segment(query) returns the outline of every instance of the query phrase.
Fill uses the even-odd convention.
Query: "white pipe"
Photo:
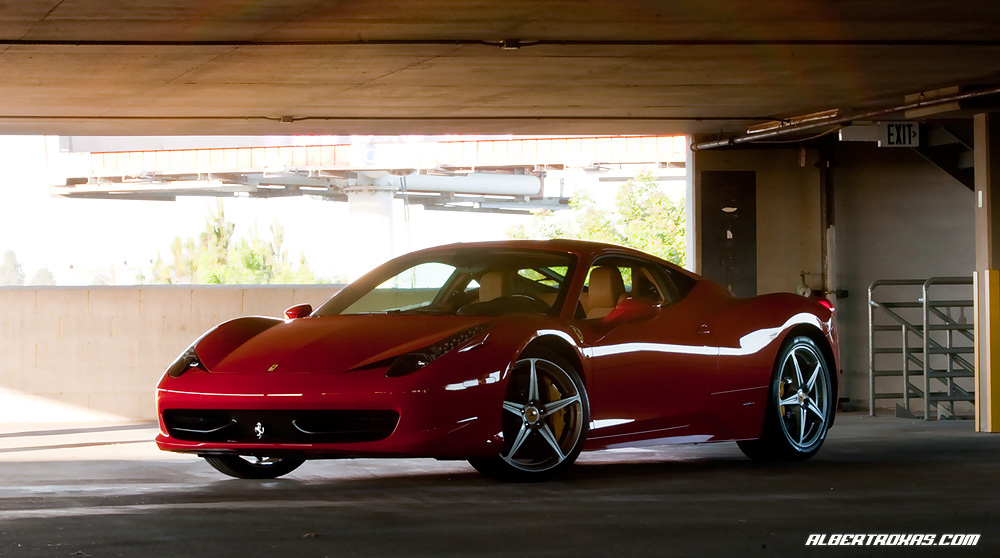
[[[542,185],[538,177],[531,175],[527,175],[492,173],[471,173],[467,175],[445,176],[418,174],[411,174],[406,177],[407,191],[434,192],[448,192],[470,194],[482,194],[535,196],[540,194]],[[394,177],[392,184],[401,186],[400,177]]]

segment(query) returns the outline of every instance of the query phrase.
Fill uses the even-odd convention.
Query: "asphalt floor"
[[[465,463],[415,459],[363,459],[309,462],[285,478],[265,481],[229,479],[195,457],[159,452],[151,442],[156,427],[149,423],[68,425],[0,424],[0,558],[39,557],[239,557],[267,555],[298,558],[368,556],[444,557],[673,556],[1000,556],[1000,434],[975,434],[971,421],[920,421],[844,413],[817,456],[799,464],[764,464],[748,461],[733,443],[670,446],[585,453],[567,475],[539,484],[502,484],[481,476]],[[979,534],[976,546],[876,546],[876,535],[931,535],[936,543],[946,535]],[[861,546],[808,546],[809,536],[873,535]],[[882,543],[904,540],[887,536]]]

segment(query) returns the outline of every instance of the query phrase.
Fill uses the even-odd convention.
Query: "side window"
[[[620,274],[622,278],[626,293],[631,293],[633,288],[633,279],[632,268],[623,266],[617,266]]]
[[[672,290],[676,293],[674,301],[678,301],[685,297],[693,288],[697,281],[689,276],[664,265],[663,270]]]
[[[668,300],[663,285],[663,281],[659,280],[648,265],[634,267],[631,269],[633,277],[633,286],[630,292],[631,298],[638,298],[662,303]]]
[[[521,277],[535,283],[555,290],[558,289],[561,283],[561,277],[558,281],[549,269],[550,275],[547,275],[536,269],[528,268],[517,270],[517,274]]]
[[[477,292],[481,285],[474,279],[470,279],[468,283],[465,288],[465,293],[470,294]]]
[[[646,300],[652,303],[670,304],[675,300],[674,291],[667,286],[672,286],[658,265],[634,258],[618,256],[610,256],[596,260],[588,273],[580,303],[587,319],[603,317],[623,299],[630,298]]]

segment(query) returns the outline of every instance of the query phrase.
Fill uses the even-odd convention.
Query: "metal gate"
[[[875,416],[877,400],[897,400],[896,416],[922,418],[927,421],[936,418],[971,418],[974,408],[974,365],[971,356],[974,352],[972,277],[934,277],[926,280],[875,280],[868,288],[869,334],[869,399],[870,415]]]

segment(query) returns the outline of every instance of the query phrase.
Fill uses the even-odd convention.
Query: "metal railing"
[[[970,357],[974,352],[974,328],[971,310],[973,306],[971,287],[972,277],[935,277],[925,280],[875,280],[868,288],[869,336],[869,399],[870,415],[875,416],[876,401],[885,399],[902,400],[902,405],[897,404],[897,415],[914,417],[913,400],[922,400],[922,419],[932,420],[932,406],[937,409],[937,418],[958,418],[963,416],[961,408],[956,412],[956,403],[974,404],[974,365]],[[876,381],[880,378],[900,378],[900,391],[877,391],[886,383]],[[887,295],[877,300],[875,290],[879,288]],[[915,298],[918,286],[920,297]]]

